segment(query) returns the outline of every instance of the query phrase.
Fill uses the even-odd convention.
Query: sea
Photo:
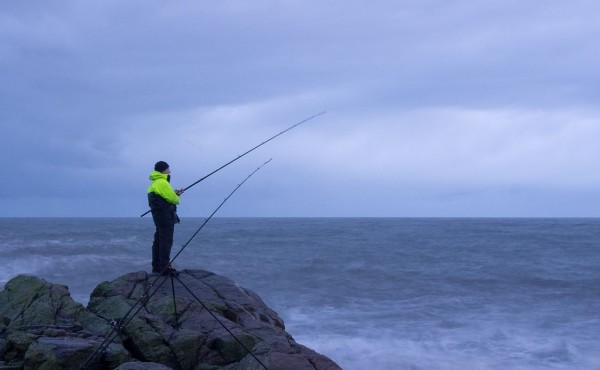
[[[331,358],[345,370],[445,369],[600,369],[600,219],[548,218],[215,218],[209,220],[202,218],[184,218],[176,228],[172,256],[177,269],[204,269],[223,275],[258,293],[284,320],[287,330],[296,341]],[[151,218],[0,218],[0,289],[10,279],[20,274],[36,275],[50,282],[68,286],[73,298],[85,306],[95,285],[130,272],[150,270],[152,236],[154,229]]]

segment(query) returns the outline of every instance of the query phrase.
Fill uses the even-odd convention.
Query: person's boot
[[[179,274],[179,273],[173,266],[169,265],[162,273],[163,276],[178,276]]]

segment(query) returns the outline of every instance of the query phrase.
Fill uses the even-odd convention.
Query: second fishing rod
[[[120,333],[144,307],[144,302],[150,299],[159,289],[167,279],[163,279],[157,287],[156,285],[159,280],[164,277],[165,269],[158,274],[138,299],[120,319],[113,319],[110,323],[112,328],[109,333],[105,335],[102,341],[80,366],[80,369],[86,369],[94,363],[98,357],[105,353],[108,347],[117,337]],[[175,260],[222,207],[245,182],[264,166],[272,160],[269,159],[248,175],[242,182],[237,185],[209,216],[204,221],[196,231],[181,248],[177,254],[169,261],[169,265],[175,261]],[[234,335],[235,340],[253,357],[266,369],[268,368]],[[210,313],[226,331],[233,335],[233,333],[212,313]],[[202,302],[190,290],[190,292],[202,306],[206,308]]]
[[[301,121],[282,131],[259,144],[250,149],[244,153],[240,155],[211,172],[193,183],[185,188],[181,189],[182,192],[187,190],[201,182],[215,173],[226,167],[234,162],[267,143],[283,134],[300,125],[317,117],[326,113],[327,112],[323,111]],[[150,213],[150,209],[144,213],[139,216],[143,217],[149,213]]]

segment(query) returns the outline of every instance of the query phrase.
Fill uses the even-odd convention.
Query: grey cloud
[[[125,188],[132,195],[124,204],[132,205],[135,191],[145,188],[148,164],[162,157],[180,165],[179,180],[193,179],[195,173],[219,163],[296,120],[324,109],[329,111],[322,124],[308,127],[269,147],[264,155],[277,154],[283,165],[273,167],[272,182],[291,173],[311,191],[297,190],[289,202],[303,205],[314,195],[318,212],[338,208],[341,213],[379,207],[386,215],[394,212],[383,207],[408,200],[392,191],[417,178],[411,186],[456,186],[455,193],[480,183],[481,167],[496,160],[507,174],[514,168],[511,161],[532,154],[524,162],[547,159],[531,143],[542,142],[541,149],[558,142],[561,153],[540,177],[530,180],[494,177],[495,185],[534,187],[545,181],[556,183],[566,173],[574,185],[593,187],[598,179],[584,174],[583,167],[595,172],[594,163],[569,154],[580,148],[593,155],[588,136],[597,134],[581,122],[593,122],[599,117],[594,107],[598,99],[598,50],[593,41],[600,32],[595,16],[599,5],[588,1],[503,1],[377,1],[369,4],[361,1],[266,1],[231,1],[215,3],[168,3],[156,1],[4,2],[0,5],[0,142],[8,168],[29,196],[48,196],[37,189],[67,197],[69,184],[77,184],[77,196],[98,192],[99,184],[108,183],[108,193],[121,195]],[[493,131],[465,136],[460,121],[474,111],[484,112],[481,117],[506,126],[519,144],[513,153],[477,145],[478,141],[490,142]],[[539,133],[551,115],[574,123],[561,122],[569,140],[555,141]],[[377,180],[359,184],[398,201],[386,202],[355,189],[362,172]],[[458,135],[447,140],[465,140],[462,147],[425,134],[439,125]],[[510,126],[503,112],[517,112],[519,123]],[[288,193],[270,190],[275,203],[281,203]],[[11,196],[11,184],[0,185],[1,198]],[[326,198],[328,186],[341,187],[334,197]],[[452,160],[461,162],[457,172],[445,169]],[[270,206],[270,212],[294,212],[286,207]],[[356,209],[343,204],[345,196],[357,201]],[[241,166],[230,173],[230,181],[248,167]],[[214,196],[227,184],[215,181]],[[501,136],[500,145],[510,146],[510,140]],[[406,160],[412,155],[420,159],[416,164]],[[501,198],[508,193],[498,190],[495,194]]]

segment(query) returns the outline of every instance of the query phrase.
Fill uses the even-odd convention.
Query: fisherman
[[[180,221],[177,215],[177,206],[180,202],[179,196],[183,193],[183,189],[174,190],[170,184],[170,172],[169,166],[165,161],[160,161],[155,164],[154,168],[149,177],[152,182],[147,191],[149,204],[156,229],[152,247],[152,272],[164,275],[177,274],[176,270],[170,265],[170,254],[173,242],[174,229],[174,225]]]

